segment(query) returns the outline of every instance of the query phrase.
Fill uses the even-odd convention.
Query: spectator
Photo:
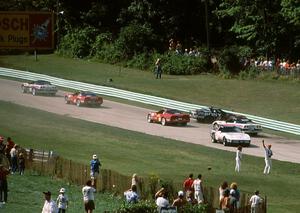
[[[197,178],[198,179],[195,179],[192,185],[192,187],[194,190],[194,197],[197,201],[199,205],[200,204],[204,203],[203,187],[202,180],[202,176],[200,173]]]
[[[259,196],[259,192],[260,191],[256,190],[253,196],[252,195],[249,201],[251,206],[251,213],[258,213],[259,211],[259,207],[262,202],[262,198]]]
[[[5,154],[5,150],[4,137],[0,136],[0,154]]]
[[[94,193],[96,192],[95,188],[92,187],[92,182],[93,181],[89,180],[86,182],[86,186],[83,187],[82,190],[84,204],[85,212],[88,213],[92,213],[95,208],[94,197]]]
[[[164,207],[168,207],[170,205],[168,199],[168,195],[166,189],[162,187],[159,191],[157,191],[155,195],[156,203],[157,207],[159,208]]]
[[[124,192],[125,200],[126,198],[127,203],[137,203],[139,199],[139,197],[137,193],[137,187],[136,185],[132,185],[130,189]]]
[[[45,191],[47,192],[43,192],[45,197],[45,200],[44,205],[42,211],[42,213],[58,213],[58,209],[56,204],[51,198],[51,192],[49,191]]]
[[[99,175],[100,174],[100,170],[101,164],[96,154],[95,153],[92,157],[92,159],[90,163],[91,171],[90,173],[92,182],[92,186],[96,189],[97,185],[97,178]]]
[[[161,79],[162,71],[162,67],[160,58],[158,58],[155,63],[155,69],[156,79],[159,79],[157,78]]]
[[[242,155],[242,147],[240,144],[237,148],[236,153],[236,163],[235,170],[236,172],[240,172],[241,163]]]
[[[132,186],[134,185],[137,186],[139,181],[138,178],[137,174],[133,174],[132,179],[131,187]]]
[[[10,136],[9,138],[8,136],[6,145],[5,150],[5,154],[10,164],[11,167],[11,157],[10,152],[12,148],[13,148],[15,144],[12,140]]]
[[[262,140],[263,147],[265,151],[265,163],[264,174],[269,174],[272,166],[271,156],[272,158],[273,153],[271,149],[271,144],[270,144],[266,146],[265,147],[264,140]]]
[[[182,210],[185,205],[187,204],[187,200],[184,197],[184,193],[183,191],[179,191],[178,193],[178,197],[174,200],[172,206],[176,207],[177,208],[177,212],[179,213],[183,211],[184,210]]]
[[[220,202],[221,200],[224,196],[224,191],[228,189],[228,183],[229,182],[225,181],[220,185],[219,190],[219,198]]]
[[[193,178],[193,174],[191,174],[193,173],[189,174],[188,178],[184,180],[183,184],[183,188],[186,195],[187,196],[191,194],[193,197],[194,193],[192,186],[194,180]]]
[[[230,204],[230,200],[229,196],[230,192],[229,189],[225,189],[224,192],[223,196],[220,201],[220,210],[221,208],[224,212],[225,213],[229,213],[231,208]]]
[[[65,195],[65,188],[61,188],[59,192],[60,193],[57,198],[56,202],[58,206],[58,213],[65,213],[68,206],[68,197],[69,196]]]
[[[19,173],[20,175],[24,175],[25,167],[25,158],[23,153],[20,153],[18,159],[19,169]]]
[[[237,183],[233,182],[232,184],[231,182],[230,189],[230,198],[231,206],[234,208],[232,209],[236,209],[239,208],[240,204],[239,199],[240,201],[240,192],[239,192]]]
[[[7,175],[9,175],[9,169],[5,168],[1,163],[0,165],[0,203],[1,201],[4,205],[7,201],[8,195],[7,191],[8,193],[8,188]]]
[[[17,149],[18,147],[16,143],[10,151],[11,165],[12,172],[10,173],[14,174],[18,169],[18,151]]]

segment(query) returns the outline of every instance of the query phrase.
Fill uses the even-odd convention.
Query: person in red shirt
[[[4,205],[7,201],[7,196],[8,188],[7,179],[7,175],[9,175],[10,171],[1,164],[0,165],[0,203],[1,201]]]
[[[183,188],[186,195],[190,194],[192,193],[193,195],[193,190],[192,185],[194,180],[193,178],[193,174],[192,173],[188,175],[190,176],[183,182]]]

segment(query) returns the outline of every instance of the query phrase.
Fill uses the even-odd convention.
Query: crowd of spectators
[[[300,59],[295,61],[293,61],[289,59],[282,59],[278,58],[275,60],[272,58],[269,59],[262,57],[258,58],[248,58],[242,59],[241,64],[245,67],[255,67],[265,71],[276,71],[278,74],[283,75],[299,75],[300,73]]]

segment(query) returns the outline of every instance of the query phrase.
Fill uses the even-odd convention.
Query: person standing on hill
[[[96,189],[97,185],[97,177],[99,176],[100,172],[100,168],[101,164],[96,154],[94,154],[90,163],[90,173],[92,182],[92,186]]]
[[[236,153],[236,163],[235,170],[236,172],[240,172],[241,163],[242,155],[242,146],[239,145],[237,148]]]
[[[197,178],[198,179],[195,179],[192,185],[192,187],[194,190],[194,195],[195,199],[199,202],[197,203],[200,204],[204,203],[204,198],[203,191],[204,193],[203,189],[202,176],[200,173]]]
[[[43,192],[44,196],[45,196],[45,200],[44,205],[42,211],[42,213],[58,213],[58,209],[56,203],[51,198],[51,192],[49,191],[45,191],[47,192]]]
[[[184,180],[183,184],[183,188],[186,195],[187,196],[188,194],[192,194],[193,196],[193,190],[192,185],[194,180],[193,178],[193,174],[191,174],[193,173],[189,174],[188,178]]]
[[[92,213],[95,208],[94,198],[94,194],[96,191],[94,187],[92,187],[92,182],[93,181],[89,180],[86,182],[86,186],[83,187],[82,190],[84,205],[84,206],[86,213]]]
[[[155,63],[155,69],[156,79],[159,79],[157,78],[161,79],[162,71],[161,59],[159,58],[158,58]]]
[[[272,157],[273,153],[271,149],[271,144],[270,144],[266,146],[265,145],[264,140],[262,140],[263,147],[265,151],[265,163],[264,174],[269,174],[272,166],[271,157]]]
[[[56,202],[58,206],[58,211],[59,209],[58,213],[65,213],[68,206],[68,197],[65,193],[66,189],[65,191],[65,188],[61,188],[59,192],[60,193],[57,198]]]

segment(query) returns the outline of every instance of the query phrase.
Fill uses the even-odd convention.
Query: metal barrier
[[[0,68],[0,76],[12,77],[15,78],[29,80],[46,80],[57,86],[77,90],[81,90],[90,91],[102,95],[124,99],[152,105],[159,106],[165,108],[171,108],[187,112],[191,110],[202,108],[208,108],[207,106],[199,105],[172,100],[160,97],[157,97],[128,91],[105,86],[101,86],[92,84],[79,82],[75,81],[62,79],[42,74],[35,73],[24,71],[5,68]],[[225,112],[234,113],[246,116],[256,122],[260,124],[265,128],[297,135],[300,135],[300,125],[293,124],[261,117],[247,114],[224,110]]]

